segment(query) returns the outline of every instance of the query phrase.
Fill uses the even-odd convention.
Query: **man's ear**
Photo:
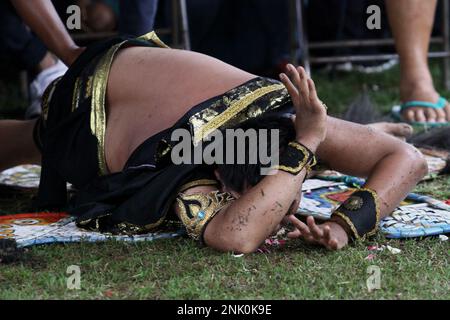
[[[214,174],[217,180],[223,185],[223,182],[220,175],[219,171],[216,169],[214,170]]]
[[[214,172],[214,174],[217,180],[220,182],[221,188],[223,191],[228,192],[227,188],[224,183],[218,170],[219,169],[215,169]]]
[[[214,171],[214,173],[216,178],[220,183],[221,187],[220,188],[223,192],[227,192],[231,194],[231,195],[237,199],[240,197],[240,194],[232,190],[227,187],[226,186],[223,181],[220,175],[220,174],[216,168]]]

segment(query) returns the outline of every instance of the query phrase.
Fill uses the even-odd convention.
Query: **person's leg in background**
[[[2,0],[0,3],[0,40],[2,49],[7,55],[11,55],[18,63],[20,67],[26,69],[34,79],[30,86],[30,106],[27,111],[26,118],[32,118],[36,117],[40,114],[41,110],[40,104],[42,95],[45,89],[51,81],[65,73],[67,67],[50,53],[41,41],[29,31],[15,11],[9,1]]]
[[[431,35],[437,3],[437,0],[386,0],[386,6],[393,35],[395,39],[396,48],[400,58],[401,77],[400,82],[400,89],[401,99],[403,103],[411,101],[423,101],[432,103],[436,103],[439,99],[439,95],[434,87],[433,81],[428,64],[428,54]],[[404,110],[403,114],[403,118],[408,121],[425,122],[445,122],[450,121],[450,107],[447,103],[446,109],[437,109],[422,107],[415,107]]]
[[[0,40],[3,51],[7,54],[11,54],[20,65],[22,67],[28,70],[36,72],[42,71],[47,66],[44,61],[51,64],[48,58],[48,52],[43,43],[29,32],[19,16],[15,12],[15,10],[9,2],[2,0],[0,3]]]
[[[0,172],[12,167],[25,164],[40,164],[40,159],[41,157],[40,152],[33,139],[33,132],[37,120],[29,120],[25,121],[17,120],[0,120]]]
[[[140,36],[149,32],[153,30],[155,18],[158,6],[158,0],[120,0],[119,32],[122,34],[134,36]]]

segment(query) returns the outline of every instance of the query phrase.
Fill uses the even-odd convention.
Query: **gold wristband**
[[[280,170],[296,175],[300,173],[305,167],[308,173],[317,163],[315,155],[305,146],[296,141],[291,141],[288,145],[280,157],[280,161],[279,165],[272,167],[276,170]]]

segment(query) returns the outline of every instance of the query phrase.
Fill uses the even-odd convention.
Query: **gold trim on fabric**
[[[333,212],[333,215],[336,215],[343,219],[347,224],[350,228],[351,229],[354,236],[357,240],[360,240],[361,238],[358,233],[356,228],[352,221],[345,215],[342,213],[338,211]]]
[[[72,112],[76,110],[77,109],[79,105],[81,91],[80,93],[81,82],[81,78],[77,78],[75,82],[72,101],[72,106],[71,110]]]
[[[203,193],[187,195],[180,193],[176,200],[176,206],[178,209],[178,216],[184,225],[189,236],[196,240],[200,240],[203,234],[203,232],[206,226],[217,213],[225,206],[235,199],[230,195],[232,194],[216,191],[208,193]]]
[[[254,102],[265,95],[275,91],[285,89],[284,84],[276,84],[267,86],[257,89],[238,99],[230,102],[229,107],[224,111],[215,117],[210,121],[199,127],[194,131],[194,145],[196,145],[210,134],[215,130],[219,128],[226,123],[240,112],[246,108]]]
[[[154,223],[142,226],[133,224],[128,222],[123,222],[115,224],[121,234],[125,234],[132,235],[147,232],[152,230],[161,225],[164,221],[166,215],[165,215]],[[106,214],[98,217],[77,222],[77,226],[81,228],[87,229],[93,231],[100,232],[100,219],[107,217],[112,215],[110,214]],[[94,223],[94,226],[90,226],[88,225]]]
[[[121,232],[122,233],[133,234],[147,232],[152,230],[159,226],[163,223],[166,217],[164,214],[164,216],[154,223],[141,226],[133,224],[126,222],[118,223],[117,226]]]
[[[86,93],[86,97],[92,94],[90,124],[92,134],[97,138],[98,144],[98,158],[100,171],[99,175],[105,175],[109,173],[106,162],[105,147],[106,117],[105,103],[106,101],[106,89],[111,66],[116,53],[122,46],[129,41],[126,40],[111,47],[101,59],[96,68],[92,81],[88,80]],[[137,39],[150,41],[163,48],[170,48],[161,41],[154,31],[153,31]],[[90,82],[92,82],[92,89],[89,88]]]
[[[94,76],[89,76],[86,82],[85,96],[85,100],[86,99],[90,97],[92,93],[93,77]]]
[[[96,226],[98,231],[98,220],[105,217],[110,216],[112,215],[109,213],[106,214],[102,215],[95,218],[91,218],[86,220],[79,221],[75,224],[82,226],[88,225],[89,224],[94,220],[96,220]]]
[[[106,89],[110,70],[115,54],[127,41],[124,41],[111,47],[105,55],[101,59],[95,70],[92,82],[92,96],[91,107],[90,126],[92,134],[97,138],[98,144],[98,158],[100,175],[106,175],[109,171],[107,167],[105,151],[106,114],[105,105],[106,107]]]
[[[147,41],[151,41],[158,46],[162,48],[171,48],[163,42],[157,35],[155,32],[156,31],[152,31],[148,33],[139,37],[138,39]]]
[[[199,186],[206,186],[217,185],[219,184],[218,181],[211,179],[201,179],[193,181],[192,181],[183,185],[180,189],[179,192],[183,192],[187,190],[188,189]]]
[[[368,193],[371,193],[374,199],[375,204],[376,216],[376,223],[374,229],[373,229],[366,234],[367,236],[371,236],[375,234],[377,231],[379,226],[380,220],[381,215],[379,207],[379,200],[378,195],[374,190],[367,188],[363,188],[359,190],[370,192]]]
[[[49,104],[52,98],[54,92],[58,83],[62,78],[63,77],[58,77],[60,78],[55,79],[47,88],[44,92],[42,99],[42,117],[45,123],[47,121],[49,109]]]
[[[366,237],[374,235],[377,231],[379,226],[380,220],[379,200],[377,194],[374,190],[366,188],[361,188],[355,191],[356,192],[361,191],[365,191],[369,192],[373,196],[375,205],[376,216],[376,220],[374,228],[370,231],[365,234],[361,237],[358,233],[356,228],[352,221],[344,214],[338,211],[333,212],[333,215],[336,215],[343,219],[348,225],[351,229],[354,234],[355,238],[358,240],[364,240]]]
[[[315,157],[314,154],[311,163],[313,164],[308,165],[310,152],[308,149],[297,142],[290,142],[288,145],[295,148],[301,152],[302,152],[303,156],[304,156],[302,161],[295,167],[290,167],[283,165],[278,165],[273,168],[276,170],[280,170],[285,171],[292,174],[297,174],[302,171],[306,166],[306,171],[310,171],[312,166],[316,163]]]

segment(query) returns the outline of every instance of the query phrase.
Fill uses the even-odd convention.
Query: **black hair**
[[[257,148],[253,148],[247,147],[246,151],[244,164],[238,164],[237,159],[238,155],[235,148],[233,164],[218,164],[217,169],[223,184],[232,190],[241,193],[247,187],[253,186],[260,182],[265,177],[261,173],[261,169],[265,167],[260,161],[259,157],[257,157],[257,164],[250,163],[250,152],[258,152]],[[257,132],[261,129],[267,129],[267,155],[271,155],[271,129],[278,129],[279,137],[279,152],[281,153],[289,143],[295,139],[296,133],[292,119],[287,116],[282,116],[278,115],[267,115],[251,119],[240,125],[236,129],[241,129],[245,131],[249,129],[255,129]],[[258,139],[258,146],[260,145],[259,140],[259,135],[257,135]]]

